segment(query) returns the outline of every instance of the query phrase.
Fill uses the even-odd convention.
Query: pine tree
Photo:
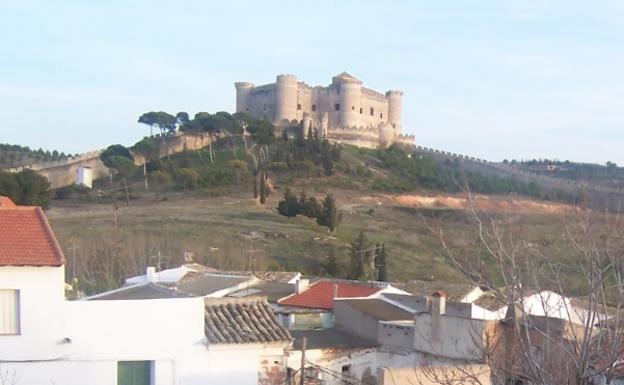
[[[334,277],[338,276],[340,272],[340,264],[334,250],[335,249],[331,249],[329,254],[326,258],[322,264],[323,268],[328,275]]]
[[[377,270],[377,281],[385,282],[387,281],[386,258],[386,253],[385,244],[382,244],[380,249],[378,253],[376,264]]]
[[[317,218],[317,224],[328,227],[328,231],[333,233],[338,225],[338,216],[336,200],[331,194],[327,194],[322,203],[322,209],[319,216]]]
[[[254,176],[253,181],[253,195],[254,199],[258,199],[259,192],[258,189],[258,182],[257,177]]]
[[[283,198],[278,204],[277,209],[279,214],[290,218],[294,217],[300,213],[300,208],[299,203],[296,196],[295,196],[288,187],[284,193]]]
[[[260,187],[259,191],[260,195],[260,202],[263,206],[266,201],[267,195],[267,191],[266,180],[261,173],[260,180]]]
[[[356,280],[369,279],[369,272],[368,265],[370,258],[370,253],[368,249],[368,241],[363,231],[360,231],[358,237],[353,241],[351,243],[349,247],[350,267],[350,271],[349,278]]]
[[[333,175],[334,171],[334,162],[332,156],[331,146],[328,140],[323,140],[321,148],[321,159],[323,167],[324,173],[327,177]]]

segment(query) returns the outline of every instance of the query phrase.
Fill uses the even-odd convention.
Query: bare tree
[[[467,192],[466,209],[468,218],[474,225],[475,244],[458,243],[438,225],[429,222],[430,229],[436,232],[443,247],[445,259],[469,281],[488,291],[488,296],[507,307],[505,316],[501,320],[490,321],[483,338],[487,339],[480,362],[490,366],[492,384],[577,385],[612,384],[624,350],[621,307],[624,303],[624,256],[623,227],[618,214],[592,211],[584,207],[572,207],[561,214],[561,231],[556,238],[556,255],[545,251],[524,229],[502,224],[502,219],[478,210],[471,195]],[[469,367],[460,362],[453,362],[451,372],[440,371],[439,364],[425,363],[426,383],[445,384],[458,384],[457,374]],[[463,374],[474,383],[474,374],[469,371]]]

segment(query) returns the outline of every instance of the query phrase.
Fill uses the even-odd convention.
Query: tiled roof
[[[19,266],[61,266],[64,262],[64,257],[60,247],[41,208],[32,206],[16,206],[7,198],[2,198],[0,209],[0,266],[12,265]]]
[[[410,312],[383,300],[379,298],[358,298],[356,299],[339,299],[340,304],[345,303],[361,312],[362,313],[378,320],[384,321],[405,320],[411,320],[415,316]]]
[[[280,343],[289,343],[293,340],[287,329],[280,325],[266,300],[257,298],[253,299],[213,298],[205,300],[205,333],[209,343],[215,344]]]
[[[381,290],[381,287],[369,286],[363,284],[341,283],[337,283],[329,281],[319,281],[309,286],[308,289],[298,294],[294,294],[277,302],[281,305],[302,307],[318,309],[325,309],[329,310],[333,309],[333,301],[335,289],[337,286],[337,298],[367,297]]]
[[[181,298],[190,298],[191,296],[187,294],[178,292],[163,286],[150,282],[123,287],[86,298],[86,300],[135,300],[158,299]]]
[[[448,300],[453,301],[460,301],[465,296],[475,289],[475,285],[468,283],[462,283],[438,281],[416,280],[412,280],[405,283],[392,283],[393,286],[417,296],[431,296],[434,292],[443,291],[448,294]]]
[[[262,280],[275,282],[286,283],[290,283],[294,279],[301,273],[297,272],[275,271],[255,271],[257,272],[249,271],[215,271],[214,274],[218,274],[238,276],[253,276],[257,278]]]

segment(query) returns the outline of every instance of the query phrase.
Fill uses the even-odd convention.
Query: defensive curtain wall
[[[501,178],[513,176],[519,181],[526,183],[535,182],[539,184],[542,189],[549,190],[560,190],[572,194],[584,193],[588,199],[588,206],[593,208],[602,209],[608,209],[614,211],[620,211],[624,203],[624,189],[617,189],[606,186],[594,184],[588,184],[584,182],[561,178],[525,171],[510,163],[498,163],[479,158],[416,145],[406,147],[414,149],[419,153],[423,153],[428,155],[439,161],[443,161],[447,159],[453,161],[458,161],[463,169],[468,171],[479,172],[484,175],[501,177]]]
[[[82,167],[89,167],[92,171],[93,179],[99,179],[110,175],[110,170],[100,161],[100,156],[103,150],[96,150],[57,161],[36,163],[6,170],[12,172],[18,172],[24,169],[31,169],[46,177],[49,181],[53,189],[68,186],[76,182],[76,172]],[[160,158],[189,150],[197,150],[208,146],[213,139],[210,135],[202,134],[186,135],[182,133],[177,133],[176,135],[164,137],[160,147]],[[135,164],[140,165],[144,164],[144,159],[140,154],[135,154]]]

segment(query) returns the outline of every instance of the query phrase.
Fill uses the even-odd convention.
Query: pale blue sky
[[[0,141],[73,152],[89,151],[113,143],[131,144],[149,131],[135,121],[142,112],[151,110],[180,111],[233,111],[235,104],[234,81],[272,82],[277,73],[293,73],[309,84],[328,84],[332,76],[345,70],[361,78],[367,86],[382,91],[396,87],[405,90],[403,122],[405,132],[414,133],[419,144],[492,159],[541,157],[605,163],[608,159],[624,165],[624,1],[600,1],[334,1],[48,1],[0,1]]]

